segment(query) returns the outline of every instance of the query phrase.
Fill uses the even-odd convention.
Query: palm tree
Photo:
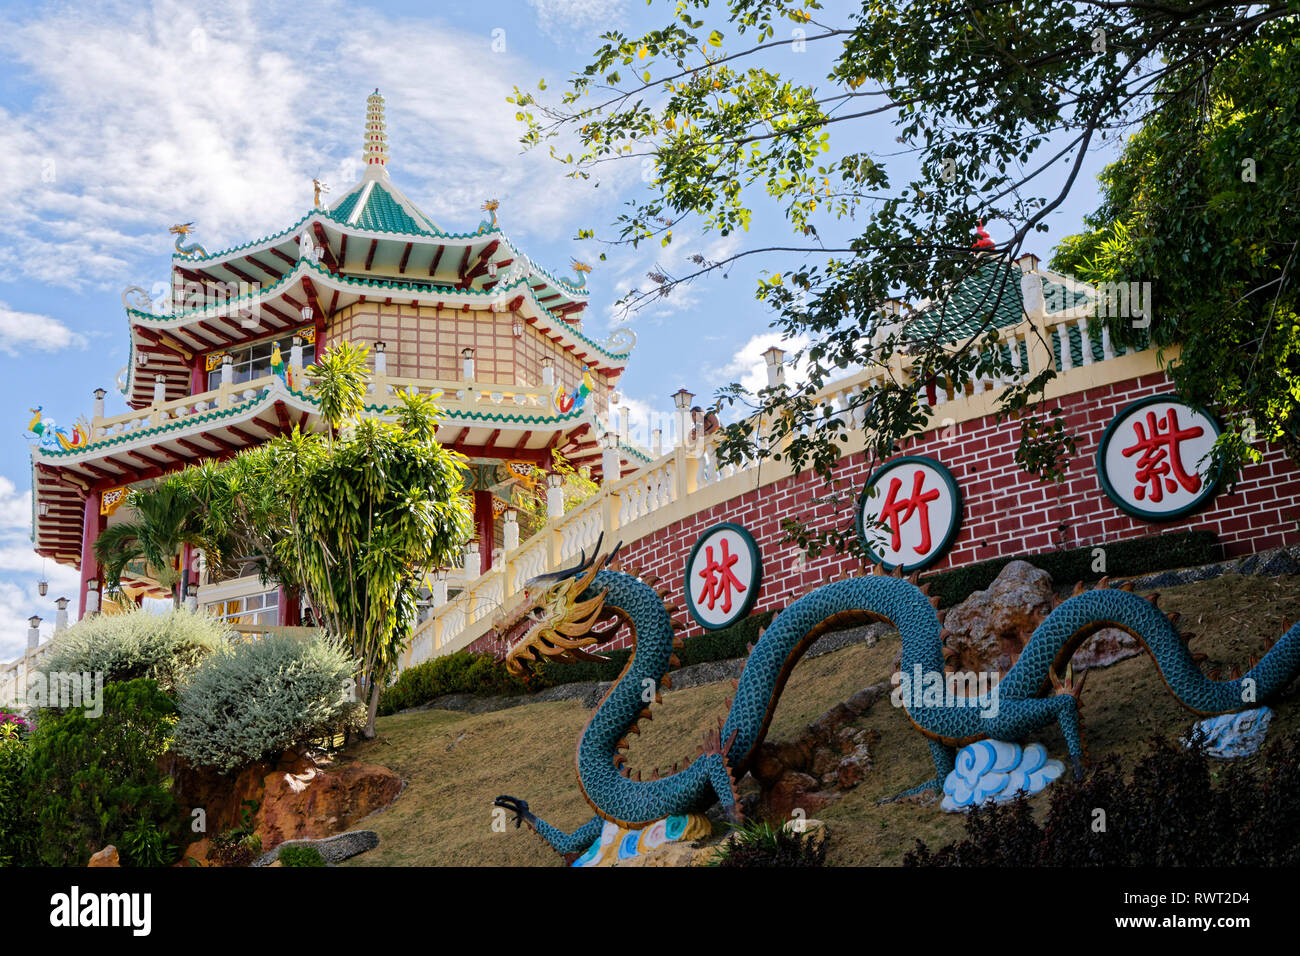
[[[154,578],[172,591],[174,606],[180,607],[182,574],[175,566],[175,560],[185,544],[201,544],[201,523],[197,502],[186,489],[173,483],[166,483],[154,488],[132,491],[127,501],[136,514],[136,520],[112,525],[100,534],[94,545],[95,558],[101,567],[106,591],[120,590],[122,574],[130,562],[142,559]]]

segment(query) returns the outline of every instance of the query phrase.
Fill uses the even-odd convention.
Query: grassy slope
[[[491,800],[501,792],[523,797],[541,817],[569,830],[593,815],[578,789],[573,763],[576,741],[591,712],[570,701],[528,705],[480,716],[434,710],[381,718],[378,739],[355,746],[349,756],[389,766],[401,774],[408,786],[394,804],[361,824],[380,833],[380,847],[351,861],[357,865],[558,865],[558,856],[527,830],[493,833]],[[932,806],[903,803],[880,807],[875,803],[933,774],[926,742],[897,710],[882,701],[859,723],[880,733],[875,766],[861,785],[819,814],[831,826],[831,864],[896,864],[918,837],[935,847],[961,835],[961,819]],[[1182,612],[1181,629],[1196,632],[1191,649],[1207,653],[1212,663],[1244,663],[1265,638],[1281,635],[1283,619],[1300,619],[1300,577],[1244,578],[1235,575],[1163,591],[1161,608]],[[1171,697],[1146,654],[1092,673],[1083,694],[1086,741],[1093,757],[1117,753],[1127,764],[1145,751],[1148,736],[1185,734],[1194,718]],[[801,663],[792,676],[774,718],[770,739],[788,739],[803,725],[860,688],[888,678],[899,644],[889,638],[870,648],[860,645]],[[703,730],[723,715],[732,686],[727,682],[668,693],[629,751],[630,765],[646,772],[693,754]],[[1279,707],[1269,738],[1300,728],[1300,706],[1294,687]],[[1058,760],[1066,756],[1059,730],[1052,727],[1038,736]]]

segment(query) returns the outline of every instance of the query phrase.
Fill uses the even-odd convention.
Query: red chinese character
[[[732,605],[732,589],[742,593],[747,589],[734,574],[731,569],[739,561],[739,554],[729,554],[728,538],[722,537],[721,542],[722,561],[715,561],[713,545],[706,545],[707,566],[697,574],[706,581],[696,600],[697,605],[707,603],[708,610],[714,610],[718,597],[722,598],[722,610],[724,614],[730,613]]]
[[[1132,423],[1137,438],[1133,445],[1121,451],[1125,457],[1142,452],[1136,463],[1136,478],[1138,482],[1133,493],[1137,500],[1162,501],[1165,490],[1174,494],[1180,485],[1187,491],[1194,494],[1200,490],[1202,482],[1199,476],[1188,474],[1184,468],[1179,445],[1183,440],[1202,436],[1204,429],[1199,425],[1181,431],[1178,426],[1176,408],[1170,407],[1166,411],[1164,420],[1158,420],[1154,411],[1147,412],[1145,428],[1140,421]]]
[[[896,500],[897,494],[902,485],[901,479],[897,477],[891,479],[890,487],[879,520],[888,522],[892,534],[891,551],[898,552],[901,548],[901,526],[911,519],[914,512],[919,512],[921,523],[921,544],[915,549],[918,554],[925,554],[931,549],[931,538],[928,503],[941,497],[938,488],[922,493],[925,476],[925,471],[917,470],[913,476],[912,495],[900,502]]]

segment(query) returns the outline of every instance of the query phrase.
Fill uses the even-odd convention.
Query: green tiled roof
[[[427,234],[380,183],[376,183],[369,196],[364,208],[355,225],[364,229],[419,234]]]
[[[342,222],[346,223],[356,205],[356,202],[363,190],[358,188],[352,192],[341,200],[337,206],[327,212],[328,215]]]
[[[393,195],[380,182],[374,181],[368,193],[364,184],[345,197],[325,214],[342,224],[363,230],[425,236],[440,235],[422,226],[407,212]],[[365,203],[355,221],[350,221],[363,194],[366,198]]]
[[[963,340],[983,329],[994,327],[1001,328],[1017,324],[1025,318],[1020,282],[1020,270],[1010,263],[991,263],[959,282],[945,302],[935,304],[926,309],[908,323],[905,335],[909,338],[936,338],[944,343]]]
[[[1062,311],[1083,305],[1090,299],[1086,292],[1078,290],[1072,290],[1063,285],[1044,278],[1043,283],[1044,300],[1049,313]]]

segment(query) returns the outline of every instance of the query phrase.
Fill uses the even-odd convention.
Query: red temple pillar
[[[494,537],[494,520],[492,508],[492,495],[490,491],[476,490],[474,494],[474,517],[476,533],[479,544],[480,566],[480,573],[485,573],[492,568]]]
[[[78,618],[84,617],[86,611],[87,583],[92,579],[99,579],[101,596],[103,586],[99,566],[94,556],[93,545],[105,526],[105,518],[100,513],[100,493],[93,489],[87,493],[84,507],[83,536],[81,554],[81,573],[80,596]]]
[[[279,603],[279,623],[284,626],[297,626],[301,625],[300,598],[297,590],[281,585],[279,589],[278,597]]]

